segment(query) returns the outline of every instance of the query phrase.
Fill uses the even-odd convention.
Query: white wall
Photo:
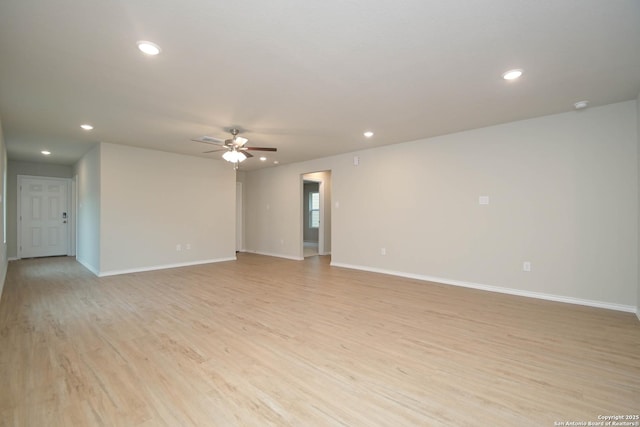
[[[98,145],[87,153],[74,167],[74,172],[77,177],[76,190],[78,201],[77,220],[76,224],[77,236],[76,259],[96,275],[100,273],[100,243],[101,239],[100,224],[101,192],[100,178],[101,164],[101,147]]]
[[[247,251],[296,259],[304,259],[301,252],[302,232],[302,206],[301,193],[302,181],[300,175],[311,170],[300,170],[300,164],[293,164],[247,172],[245,178],[245,223],[246,227],[245,236],[245,243]]]
[[[500,125],[444,136],[247,173],[247,249],[296,258],[301,227],[299,174],[315,170],[332,170],[332,263],[471,286],[492,287],[498,290],[567,300],[628,310],[636,306],[638,297],[638,152],[636,103],[632,101]],[[478,196],[490,196],[490,205],[479,206]],[[532,272],[522,272],[522,261],[532,262]],[[360,166],[353,166],[353,155],[360,157]],[[381,256],[383,246],[388,254]]]
[[[7,157],[6,146],[4,140],[1,119],[0,122],[0,299],[1,299],[7,272],[8,264],[6,237],[6,232],[4,227],[6,211],[6,191],[7,169]]]
[[[324,224],[323,230],[324,236],[324,247],[321,255],[330,254],[332,241],[331,242],[332,230],[332,187],[331,172],[329,171],[322,172],[323,190],[324,191],[323,198]]]
[[[246,214],[246,193],[245,189],[246,185],[246,172],[241,170],[236,170],[236,182],[241,184],[243,190],[240,196],[242,199],[240,202],[242,206],[242,211],[240,214],[240,218],[241,224],[237,225],[242,231],[240,238],[240,246],[239,251],[244,251],[246,246],[245,244],[246,238],[246,220],[245,222]]]
[[[100,275],[106,275],[141,270],[235,259],[235,172],[229,163],[215,160],[199,158],[113,144],[101,143],[100,165]],[[181,251],[176,250],[177,245],[181,245]]]
[[[638,183],[639,199],[640,204],[640,93],[639,93],[636,104],[637,118],[637,129],[638,151],[638,175],[639,179]],[[639,280],[638,282],[636,314],[640,320],[640,249],[637,263],[638,265],[638,276]],[[639,234],[638,238],[640,243],[640,211],[639,213],[638,219],[639,223],[638,228]]]
[[[9,258],[17,258],[17,235],[18,225],[17,216],[18,182],[17,175],[23,175],[62,178],[73,178],[73,167],[68,165],[61,165],[46,163],[40,163],[17,161],[12,160],[8,161],[7,172],[7,193],[6,197],[7,209],[7,249]]]

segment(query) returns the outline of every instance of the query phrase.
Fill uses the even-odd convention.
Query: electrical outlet
[[[176,247],[176,251],[182,251],[182,246],[181,244],[177,244]]]
[[[523,271],[528,272],[532,271],[531,270],[531,262],[527,261],[523,262]]]
[[[380,249],[380,254],[382,255],[386,255],[386,247],[385,249],[384,247]]]

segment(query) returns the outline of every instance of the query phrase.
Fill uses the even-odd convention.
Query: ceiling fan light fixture
[[[234,150],[230,151],[228,151],[224,153],[222,157],[227,161],[232,163],[236,163],[244,161],[247,157],[244,153]]]

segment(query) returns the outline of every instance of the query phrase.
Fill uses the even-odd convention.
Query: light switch
[[[482,205],[489,205],[489,196],[480,196],[479,199],[479,204]]]

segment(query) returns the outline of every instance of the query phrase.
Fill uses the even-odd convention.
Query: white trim
[[[299,217],[301,219],[300,226],[300,234],[302,237],[302,244],[300,248],[302,259],[304,259],[304,217],[304,210],[306,201],[304,197],[304,186],[305,182],[311,182],[318,183],[319,201],[320,201],[319,212],[318,242],[318,254],[321,255],[329,254],[331,252],[324,252],[327,245],[327,239],[325,225],[326,219],[326,194],[327,176],[331,177],[332,169],[318,171],[302,173],[300,177],[300,200],[303,202],[299,204],[301,210]],[[329,213],[329,219],[331,219],[332,211],[330,208]],[[314,175],[321,174],[319,177],[308,175]]]
[[[287,259],[293,260],[300,261],[304,260],[304,257],[286,255],[284,254],[280,254],[267,252],[257,251],[247,251],[247,253],[252,253],[260,255],[268,256]]]
[[[325,242],[325,199],[325,182],[324,177],[319,183],[318,189],[319,191],[319,216],[318,239],[318,252],[320,253],[324,252]]]
[[[69,212],[68,218],[69,228],[69,247],[68,256],[76,256],[77,238],[76,234],[77,232],[77,225],[76,221],[77,209],[77,174],[71,179],[70,186],[70,191]]]
[[[444,284],[500,293],[566,303],[607,309],[626,312],[637,312],[637,308],[634,306],[563,296],[536,292],[481,284],[437,277],[408,273],[376,268],[341,263],[331,262],[330,265],[334,267],[340,267],[390,275]]]
[[[234,256],[235,257],[228,257],[216,259],[211,259],[180,263],[169,264],[152,266],[120,270],[115,270],[97,273],[98,277],[104,277],[116,275],[126,274],[159,270],[190,266],[229,261],[235,261],[238,259]]]
[[[12,261],[16,261],[21,259],[17,257],[8,257],[7,260],[8,262]]]
[[[1,300],[3,291],[6,280],[6,276],[8,271],[8,260],[6,261],[1,260],[0,271],[1,271],[0,278],[0,302]],[[7,244],[5,243],[1,243],[2,253],[2,258],[3,260],[6,255],[7,249]]]

